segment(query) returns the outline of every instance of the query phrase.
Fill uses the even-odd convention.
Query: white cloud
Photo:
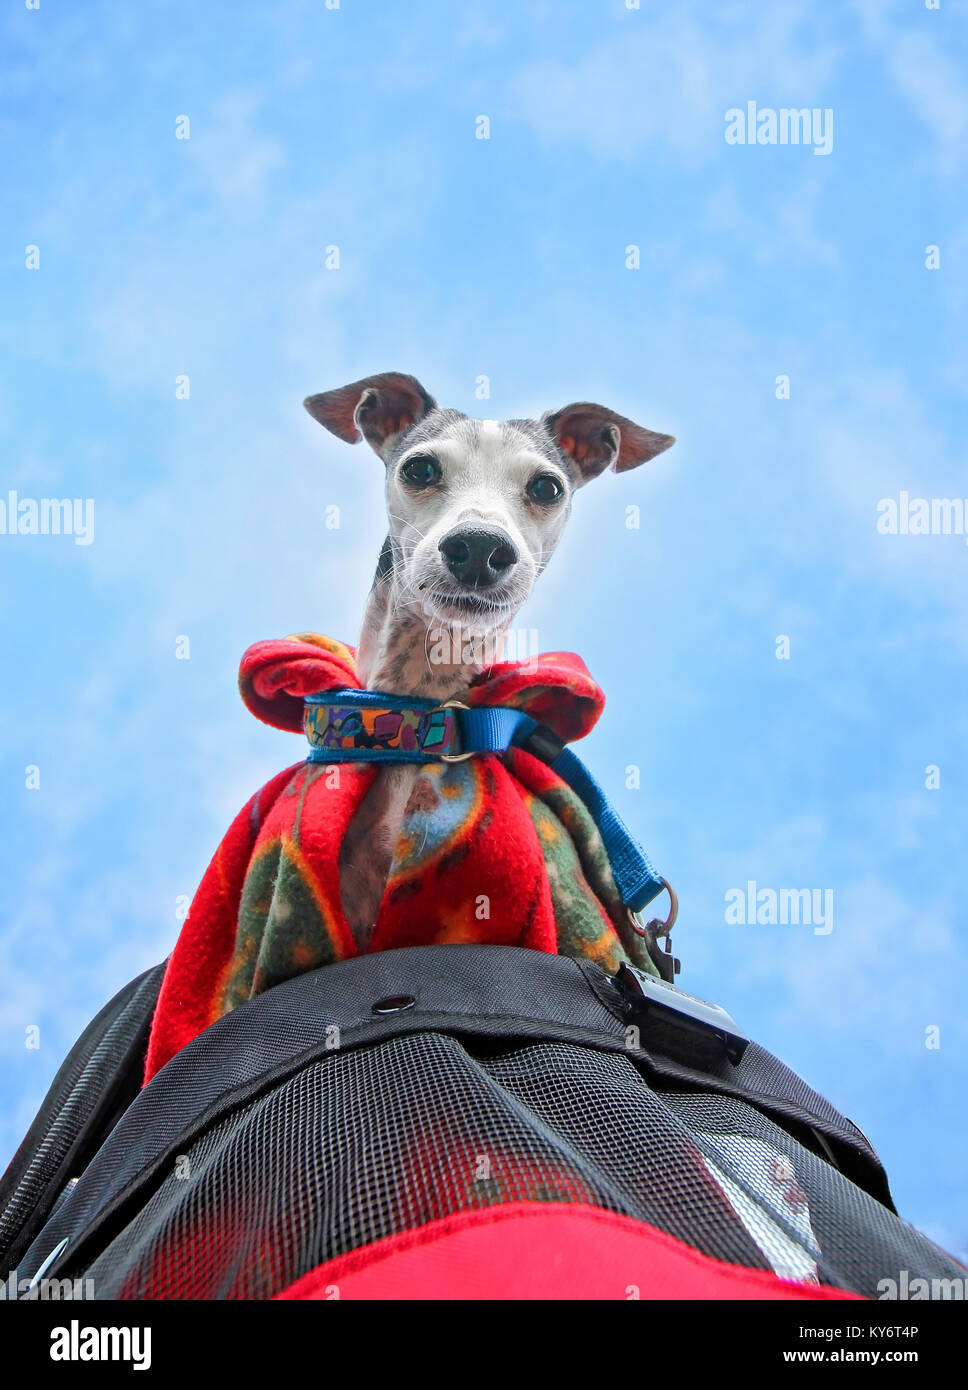
[[[271,176],[286,165],[285,149],[279,140],[258,131],[254,123],[261,104],[259,97],[251,92],[235,92],[217,99],[213,105],[214,120],[201,113],[192,118],[190,139],[184,142],[185,151],[194,161],[207,189],[220,199],[228,201],[257,199],[264,196]]]
[[[843,269],[843,260],[839,247],[817,227],[824,182],[816,175],[808,171],[787,193],[768,206],[759,205],[755,214],[748,210],[734,185],[723,181],[704,200],[709,231],[719,239],[721,233],[729,233],[735,246],[752,261],[762,265],[778,264],[835,270]]]
[[[917,7],[912,14],[905,6],[903,12],[908,28],[896,22],[898,5],[880,0],[860,0],[855,5],[868,40],[882,58],[886,72],[919,121],[930,131],[941,171],[951,172],[962,167],[968,155],[968,87],[964,72],[945,45],[952,40],[946,23],[955,12],[951,5],[932,13]]]

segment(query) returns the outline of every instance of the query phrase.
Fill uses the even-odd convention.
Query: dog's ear
[[[671,446],[675,441],[673,436],[653,432],[597,403],[579,402],[542,416],[542,422],[549,431],[560,449],[571,458],[577,472],[579,485],[588,482],[610,466],[617,472],[623,472],[639,466]]]
[[[307,411],[320,423],[345,442],[357,443],[362,435],[380,457],[386,459],[400,434],[409,429],[435,407],[436,402],[414,377],[402,373],[388,372],[375,375],[336,389],[308,397],[303,404]]]

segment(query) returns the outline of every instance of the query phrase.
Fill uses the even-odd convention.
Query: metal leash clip
[[[670,902],[669,912],[665,921],[655,916],[646,923],[642,923],[640,915],[631,908],[627,908],[630,925],[637,935],[645,939],[651,959],[656,966],[662,979],[671,983],[680,970],[680,961],[672,955],[670,933],[677,919],[679,906],[676,892],[665,878],[660,876],[661,883],[668,894]],[[665,948],[661,951],[657,943],[660,938],[665,938]]]

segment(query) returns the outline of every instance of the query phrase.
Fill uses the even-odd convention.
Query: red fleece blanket
[[[395,849],[387,884],[367,950],[453,942],[493,942],[588,958],[613,971],[624,959],[655,974],[643,940],[634,933],[614,882],[600,834],[582,800],[542,762],[520,749],[455,762],[421,764]],[[166,971],[149,1040],[146,1081],[198,1033],[245,1000],[298,973],[359,954],[341,906],[338,864],[340,841],[377,773],[373,764],[298,762],[262,787],[235,818],[200,883]],[[358,688],[354,649],[314,633],[251,646],[241,662],[239,682],[243,700],[258,718],[277,728],[302,734],[304,696],[343,687]],[[524,710],[567,742],[582,737],[595,725],[605,699],[578,656],[556,653],[492,667],[476,679],[462,698],[470,705],[508,705]]]

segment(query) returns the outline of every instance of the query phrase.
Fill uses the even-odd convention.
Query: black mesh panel
[[[654,1090],[630,1057],[557,1041],[501,1047],[429,1032],[402,1036],[316,1062],[212,1126],[181,1156],[140,1210],[84,1270],[98,1298],[267,1298],[325,1260],[457,1211],[511,1201],[589,1203],[648,1222],[713,1257],[803,1280],[818,1280],[875,1296],[877,1281],[900,1271],[957,1274],[963,1271],[881,1205],[747,1104],[708,1093]]]

